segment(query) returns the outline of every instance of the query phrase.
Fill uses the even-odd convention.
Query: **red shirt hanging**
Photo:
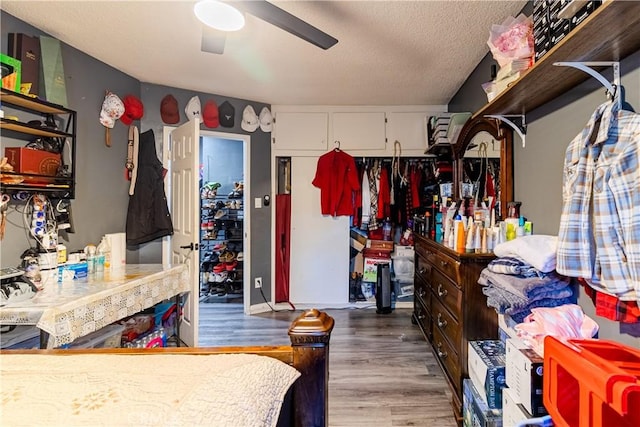
[[[358,180],[358,175],[354,159],[349,155],[343,151],[335,149],[321,156],[318,160],[316,174],[312,184],[321,190],[321,210],[323,215],[340,216],[346,215],[347,216],[352,215],[354,207],[354,192],[360,189],[360,184]]]

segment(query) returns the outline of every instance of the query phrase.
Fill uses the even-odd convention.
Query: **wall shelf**
[[[560,61],[619,61],[640,49],[640,2],[634,1],[610,0],[605,2],[558,44],[539,60],[520,78],[493,100],[473,114],[473,118],[490,114],[525,114],[561,95],[589,78],[587,74],[569,67],[555,67],[554,63]]]
[[[24,181],[17,183],[2,183],[0,187],[1,192],[17,192],[22,191],[46,193],[51,196],[64,199],[73,199],[75,195],[75,181],[76,115],[75,111],[59,105],[11,91],[5,88],[0,88],[0,103],[3,109],[18,110],[21,120],[14,120],[7,118],[0,118],[0,134],[5,138],[28,142],[40,138],[56,138],[64,140],[61,158],[71,163],[65,165],[67,173],[60,173],[54,176],[46,175],[39,175],[17,172],[1,172],[7,177],[20,177]],[[42,119],[49,119],[57,123],[64,124],[64,130],[45,128],[27,122],[28,120],[39,116]],[[14,144],[9,145],[5,139],[2,147],[13,146]]]

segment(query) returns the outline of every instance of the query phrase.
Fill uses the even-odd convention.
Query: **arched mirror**
[[[466,204],[481,207],[483,202],[489,208],[494,209],[496,220],[504,218],[508,202],[513,200],[513,130],[498,120],[491,118],[472,118],[466,123],[461,131],[454,148],[454,192],[457,200],[465,200]]]

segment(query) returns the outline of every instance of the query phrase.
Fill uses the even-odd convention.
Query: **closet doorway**
[[[200,311],[227,307],[231,304],[241,305],[245,313],[251,312],[249,280],[250,276],[250,228],[249,193],[246,184],[250,182],[250,136],[199,129],[198,147],[192,151],[198,154],[198,185],[194,194],[179,195],[179,188],[171,190],[171,182],[167,182],[166,192],[168,197],[172,194],[179,200],[190,200],[190,209],[199,223],[192,226],[194,242],[198,242],[198,252],[190,275],[195,276],[199,283],[199,294],[191,299],[194,303],[189,312],[196,329],[193,346],[201,345],[203,341],[198,336],[203,335],[206,342],[207,327],[200,318]],[[176,127],[164,126],[163,131],[163,144],[162,157],[164,166],[171,170],[171,133]],[[163,239],[163,263],[171,263],[171,242],[169,237]],[[203,193],[204,188],[215,188],[215,191]]]
[[[200,304],[229,303],[242,304],[244,300],[244,278],[245,250],[244,239],[246,227],[245,220],[244,187],[245,180],[244,157],[244,145],[241,140],[231,139],[203,134],[200,139],[200,186]]]

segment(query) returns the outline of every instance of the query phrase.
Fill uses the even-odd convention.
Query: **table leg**
[[[43,330],[40,330],[40,349],[46,349],[48,344],[49,337],[49,333]]]
[[[175,295],[176,313],[176,346],[179,347],[181,346],[180,332],[181,314],[180,316],[181,307],[180,302],[181,304],[181,299],[180,294]]]

